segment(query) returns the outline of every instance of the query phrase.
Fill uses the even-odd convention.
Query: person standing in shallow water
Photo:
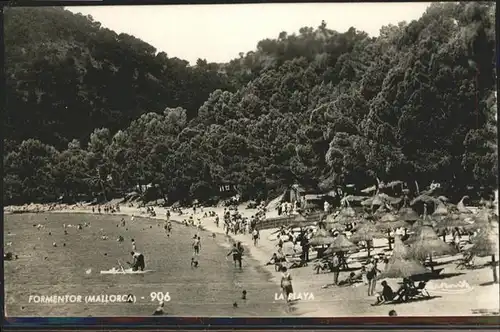
[[[199,236],[195,236],[194,238],[193,245],[194,255],[199,255],[201,247],[201,238]]]
[[[242,266],[242,254],[238,248],[237,244],[235,243],[233,246],[232,250],[227,254],[227,257],[231,255],[233,256],[233,260],[235,268],[238,265],[241,270]]]

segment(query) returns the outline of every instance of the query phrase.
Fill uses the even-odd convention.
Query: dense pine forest
[[[282,32],[277,37],[260,41],[255,49],[225,64],[209,63],[201,58],[192,66],[182,59],[172,58],[137,38],[105,29],[90,17],[74,14],[61,8],[6,8],[4,12],[7,98],[4,126],[4,204],[97,198],[103,200],[122,196],[141,185],[152,184],[155,190],[148,190],[149,199],[163,198],[169,202],[194,200],[207,201],[221,197],[221,185],[233,185],[245,199],[265,199],[294,182],[324,190],[348,183],[362,189],[379,181],[401,180],[426,186],[433,181],[441,184],[451,196],[473,186],[486,193],[497,187],[497,160],[495,48],[495,2],[470,3],[435,3],[416,21],[385,26],[376,39],[354,28],[342,33],[328,29],[327,22],[318,22],[319,27],[304,27],[297,33]]]

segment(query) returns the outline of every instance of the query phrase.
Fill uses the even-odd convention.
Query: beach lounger
[[[415,288],[408,288],[404,291],[396,296],[393,301],[387,302],[385,303],[387,304],[391,304],[411,302],[413,300],[424,298],[430,298],[430,294],[428,292],[425,288],[426,287],[426,283],[425,281],[421,281]]]
[[[458,270],[459,269],[470,269],[474,268],[474,256],[472,255],[465,255],[463,258],[458,261],[456,266]]]

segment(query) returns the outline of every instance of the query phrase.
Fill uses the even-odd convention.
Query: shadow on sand
[[[429,297],[422,297],[414,298],[404,302],[400,301],[399,301],[384,303],[384,305],[394,305],[408,303],[412,303],[426,301],[438,298],[441,298],[441,296],[431,296]]]
[[[464,273],[441,273],[441,274],[431,277],[430,281],[431,280],[439,280],[446,279],[462,275],[466,274]]]

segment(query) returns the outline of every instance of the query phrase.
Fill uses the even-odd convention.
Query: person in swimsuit
[[[259,232],[255,227],[252,233],[252,236],[254,244],[254,246],[257,246],[258,241],[260,236]]]
[[[227,256],[233,255],[233,261],[236,268],[237,263],[238,264],[240,269],[242,268],[242,254],[239,249],[238,250],[237,244],[234,244],[232,249],[228,254]]]
[[[285,295],[286,301],[289,302],[290,293],[291,294],[293,294],[292,278],[289,272],[287,272],[287,268],[283,266],[281,269],[282,274],[281,281],[281,287]]]
[[[201,247],[201,238],[199,236],[195,236],[193,243],[194,254],[197,255],[199,255]]]
[[[134,271],[138,271],[139,269],[142,271],[144,271],[145,265],[144,255],[140,253],[132,251],[131,254],[133,257],[133,263],[131,264],[133,272]]]

